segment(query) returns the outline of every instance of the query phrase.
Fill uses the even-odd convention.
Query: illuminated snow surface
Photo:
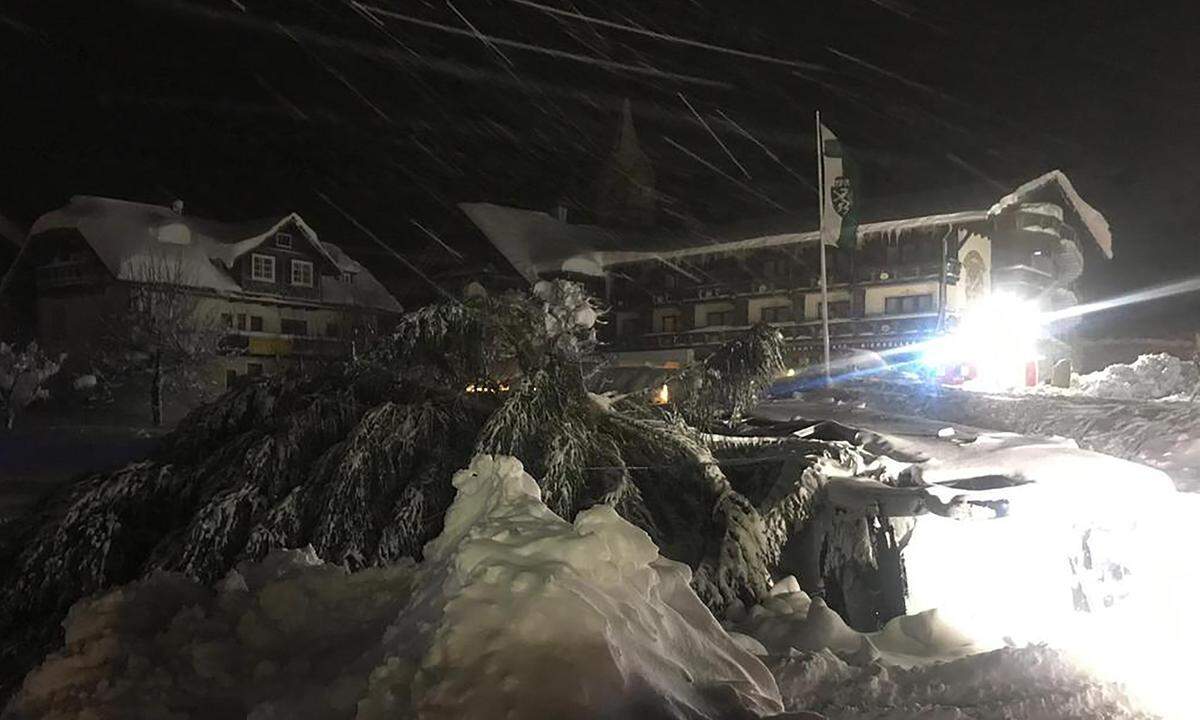
[[[425,562],[348,573],[305,550],[275,552],[261,563],[245,564],[211,588],[165,573],[77,604],[66,621],[66,646],[29,674],[4,718],[413,718],[745,718],[811,711],[828,718],[1140,718],[1117,688],[1093,679],[1058,652],[1038,646],[981,652],[983,646],[953,630],[934,611],[896,619],[878,634],[857,634],[818,599],[808,599],[792,578],[781,580],[763,604],[733,613],[724,630],[691,592],[687,567],[662,558],[648,536],[606,507],[593,507],[568,524],[545,508],[534,481],[513,458],[480,456],[453,478],[458,492],[441,535],[426,546]]]
[[[1017,392],[1052,395],[1077,395],[1089,397],[1125,400],[1162,400],[1182,402],[1190,402],[1200,380],[1200,376],[1195,363],[1165,353],[1141,354],[1132,364],[1116,363],[1096,372],[1072,375],[1069,388],[1060,388],[1042,384],[1026,388],[1019,388]]]

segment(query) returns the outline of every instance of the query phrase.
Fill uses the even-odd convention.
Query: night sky
[[[1099,296],[1200,272],[1200,44],[1200,10],[1111,2],[696,0],[363,0],[169,0],[73,2],[21,0],[0,5],[0,73],[2,77],[0,214],[26,225],[75,194],[95,194],[167,204],[182,197],[189,212],[231,221],[298,211],[328,240],[339,242],[397,289],[421,282],[341,215],[343,210],[424,271],[439,274],[460,264],[427,230],[478,265],[491,251],[454,206],[459,201],[489,201],[547,210],[561,202],[586,221],[599,168],[611,149],[623,100],[631,100],[642,145],[656,166],[661,222],[668,228],[715,228],[730,222],[816,208],[813,111],[817,109],[860,158],[865,198],[922,193],[928,213],[955,209],[965,187],[995,188],[992,197],[1050,169],[1061,168],[1113,225],[1117,259],[1104,267],[1089,267],[1085,295]],[[1144,309],[1142,316],[1189,326],[1196,305],[1187,299]]]

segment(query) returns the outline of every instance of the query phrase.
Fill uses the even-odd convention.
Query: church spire
[[[596,192],[595,213],[600,224],[615,227],[642,227],[654,224],[655,202],[655,173],[649,157],[641,149],[633,119],[631,103],[627,98],[623,104],[620,123],[613,149],[598,178]]]

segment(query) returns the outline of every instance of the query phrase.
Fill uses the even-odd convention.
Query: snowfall
[[[969,633],[936,609],[898,618],[877,633],[859,634],[789,577],[778,579],[769,598],[751,608],[738,607],[719,623],[690,589],[688,567],[662,557],[649,537],[606,506],[596,506],[565,522],[542,503],[537,483],[514,457],[478,456],[452,479],[457,492],[441,534],[425,547],[424,561],[349,573],[303,549],[275,552],[259,563],[244,563],[210,588],[177,575],[159,574],[76,604],[65,621],[65,645],[30,673],[3,718],[190,718],[243,717],[255,720],[326,718],[755,718],[1039,718],[1142,718],[1155,691],[1139,693],[1110,682],[1112,674],[1086,644],[1060,649],[1026,641],[1019,634],[988,636],[977,621]],[[1030,587],[991,557],[963,557],[960,565],[938,569],[915,563],[913,582],[920,586],[922,573],[962,574],[964,587],[993,596],[985,611],[1038,606]],[[1157,680],[1186,667],[1183,637],[1165,635],[1161,624],[1127,633],[1144,645],[1155,631],[1153,657],[1092,626],[1085,634],[1095,647],[1114,649],[1120,669],[1137,665]],[[951,536],[933,532],[926,541],[941,545]],[[979,525],[985,533],[1001,525]]]

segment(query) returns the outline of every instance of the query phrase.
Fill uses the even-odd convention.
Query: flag
[[[823,123],[819,125],[820,148],[823,186],[822,191],[821,234],[822,242],[827,245],[840,245],[844,243],[846,247],[854,247],[857,229],[857,189],[850,169],[851,165],[838,138]]]

